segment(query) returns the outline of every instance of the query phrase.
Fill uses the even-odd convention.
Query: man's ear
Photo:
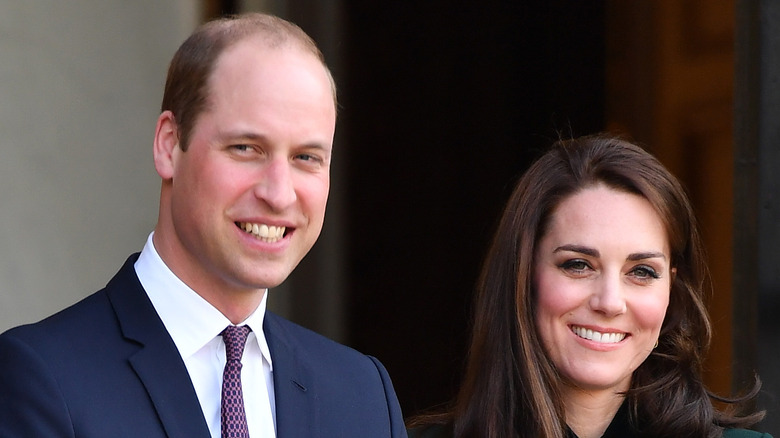
[[[153,153],[155,166],[157,172],[163,180],[167,180],[172,179],[174,174],[176,157],[180,152],[178,130],[174,116],[172,112],[166,110],[161,113],[157,121],[154,139]]]

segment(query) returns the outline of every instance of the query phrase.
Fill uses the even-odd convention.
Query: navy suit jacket
[[[58,437],[209,438],[209,431],[183,360],[137,278],[133,265],[136,259],[134,254],[105,288],[64,310],[38,323],[14,328],[0,335],[0,438]],[[387,372],[377,360],[330,340],[268,312],[265,317],[264,328],[274,365],[273,377],[276,402],[277,436],[281,438],[336,437],[406,437],[399,405]]]

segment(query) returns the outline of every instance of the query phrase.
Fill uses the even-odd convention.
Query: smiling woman
[[[686,436],[697,437],[762,436],[740,428],[755,424],[764,413],[737,415],[716,410],[701,377],[703,360],[710,341],[711,327],[704,303],[707,274],[693,210],[680,184],[656,159],[636,145],[603,135],[558,142],[523,175],[509,200],[484,265],[476,298],[472,339],[465,378],[457,398],[448,411],[411,420],[411,437],[652,437]],[[758,382],[748,396],[725,402],[737,406],[753,397],[760,386]]]
[[[574,430],[603,427],[594,423],[587,412],[580,412],[579,406],[600,406],[614,413],[622,403],[622,393],[629,389],[633,372],[649,355],[658,339],[669,300],[672,271],[667,237],[663,223],[649,202],[640,196],[611,188],[600,182],[566,198],[553,212],[547,231],[538,244],[534,261],[535,321],[545,351],[567,384],[562,386],[567,422]]]

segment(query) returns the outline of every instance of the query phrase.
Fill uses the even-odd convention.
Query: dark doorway
[[[345,150],[340,158],[347,162],[347,220],[349,344],[380,358],[389,369],[406,416],[450,399],[457,387],[466,353],[471,295],[495,223],[513,184],[535,155],[559,136],[580,135],[604,130],[604,7],[601,1],[501,1],[457,2],[438,0],[419,2],[344,1],[344,77],[340,78],[341,122]]]

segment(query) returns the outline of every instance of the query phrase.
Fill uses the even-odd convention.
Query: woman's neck
[[[593,392],[571,387],[565,387],[563,392],[567,424],[579,438],[600,438],[609,426],[624,400],[624,396],[610,391]]]

